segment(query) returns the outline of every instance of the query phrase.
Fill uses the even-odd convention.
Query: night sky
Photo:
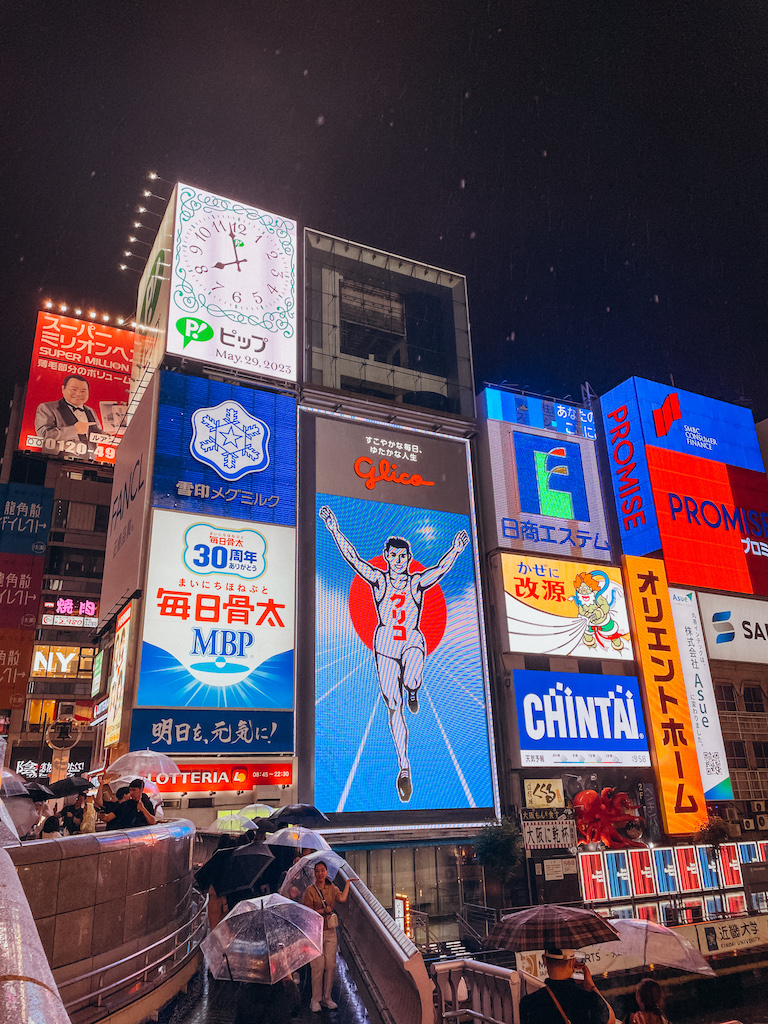
[[[338,3],[331,0],[222,3],[88,0],[57,4],[5,1],[0,20],[3,125],[0,176],[4,208],[0,300],[4,320],[0,426],[13,381],[27,375],[36,314],[45,297],[125,315],[133,312],[139,274],[118,271],[149,170],[297,219],[299,223],[467,275],[476,377],[578,400],[585,379],[599,394],[634,373],[753,407],[758,418],[768,416],[766,197],[766,83],[768,79],[768,13],[766,0],[613,0]]]

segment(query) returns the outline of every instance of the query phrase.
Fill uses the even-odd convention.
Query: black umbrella
[[[95,788],[94,783],[90,780],[80,776],[71,776],[50,784],[49,787],[54,797],[61,798],[77,794],[91,790]]]
[[[212,885],[217,894],[221,895],[245,889],[252,889],[256,881],[275,858],[272,852],[264,843],[254,842],[231,849],[218,850],[198,871],[195,876],[199,887],[204,893]]]
[[[299,803],[281,807],[274,811],[268,820],[283,825],[301,825],[308,828],[317,827],[330,822],[326,815],[319,810],[314,805]]]
[[[26,783],[27,792],[34,802],[44,802],[55,795],[49,786],[39,780],[35,779]]]

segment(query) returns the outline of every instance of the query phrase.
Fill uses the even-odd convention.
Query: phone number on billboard
[[[36,435],[28,435],[26,441],[27,448],[39,448],[51,452],[58,452],[83,456],[91,452],[95,458],[111,460],[116,459],[116,446],[99,444],[90,448],[86,443],[50,438],[42,438]]]

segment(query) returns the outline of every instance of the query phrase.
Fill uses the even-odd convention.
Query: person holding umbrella
[[[544,987],[523,997],[520,1002],[520,1024],[615,1024],[616,1018],[612,1008],[599,992],[585,963],[583,968],[584,978],[582,983],[577,983],[572,977],[575,964],[575,949],[553,948],[545,949],[544,960],[549,975]]]
[[[327,865],[321,860],[314,865],[315,882],[306,889],[302,902],[323,917],[323,946],[321,955],[311,960],[312,998],[310,1008],[312,1012],[320,1012],[322,1003],[327,1009],[335,1009],[337,1005],[332,998],[332,990],[336,967],[337,935],[338,919],[334,910],[335,902],[346,902],[349,894],[350,882],[348,878],[342,892],[328,878]]]

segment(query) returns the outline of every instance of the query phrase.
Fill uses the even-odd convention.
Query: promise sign
[[[636,650],[641,667],[652,762],[656,773],[665,830],[670,836],[694,833],[706,819],[706,807],[687,695],[677,641],[664,565],[660,560],[623,556],[624,575],[636,642]]]

